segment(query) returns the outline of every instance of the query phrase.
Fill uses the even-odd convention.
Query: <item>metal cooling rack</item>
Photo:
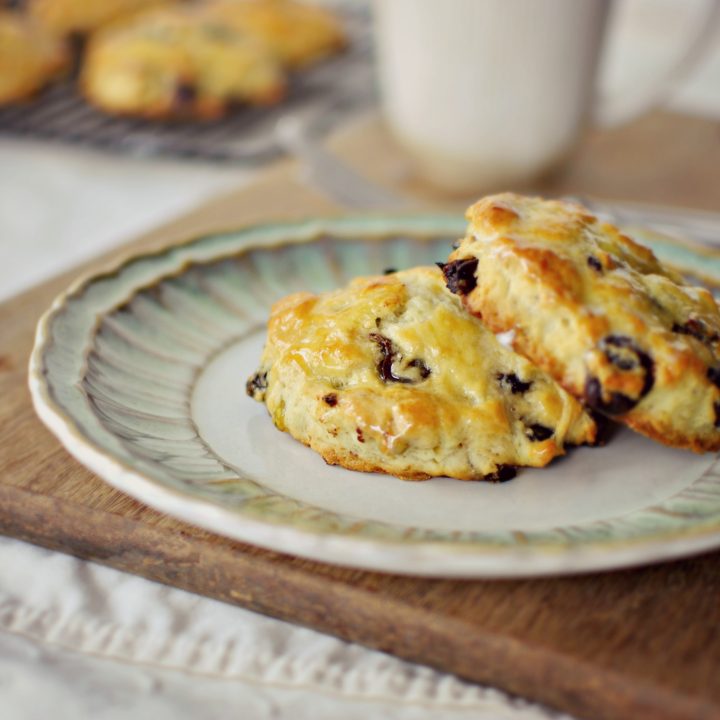
[[[278,120],[289,115],[300,118],[313,134],[323,134],[374,103],[376,94],[371,61],[372,51],[369,11],[365,8],[337,7],[336,11],[342,16],[351,43],[347,51],[291,78],[288,97],[274,108],[241,107],[222,119],[208,122],[176,121],[168,122],[112,117],[97,110],[84,101],[71,79],[51,86],[30,104],[0,108],[0,135],[5,136],[50,140],[66,143],[84,145],[127,154],[166,156],[254,164],[266,161],[284,152],[274,132]]]

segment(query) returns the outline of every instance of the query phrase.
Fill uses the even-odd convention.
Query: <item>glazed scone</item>
[[[466,307],[495,332],[513,331],[513,348],[542,368],[589,407],[624,422],[632,428],[667,445],[699,451],[720,450],[720,312],[711,292],[703,288],[687,286],[679,275],[659,262],[651,251],[577,204],[508,194],[486,197],[468,209],[469,230],[444,267],[448,287],[462,297]]]
[[[0,105],[24,100],[31,97],[65,69],[68,59],[64,42],[49,34],[31,20],[17,12],[0,10]]]
[[[533,364],[503,346],[482,324],[466,312],[457,298],[446,290],[440,269],[423,267],[383,276],[358,278],[342,289],[319,295],[300,293],[284,298],[273,306],[259,371],[247,383],[248,394],[265,403],[275,425],[318,452],[329,463],[356,470],[383,472],[413,480],[445,475],[465,480],[504,480],[515,476],[515,466],[543,466],[565,451],[566,446],[595,442],[596,425],[580,404]]]
[[[262,43],[216,21],[202,19],[193,11],[178,7],[155,11],[135,17],[127,23],[112,26],[93,36],[88,48],[81,76],[81,86],[89,101],[107,112],[153,118],[185,118],[208,119],[220,117],[239,103],[266,105],[281,101],[285,91],[285,78],[281,66]]]
[[[254,35],[266,43],[286,67],[296,69],[305,67],[341,51],[347,44],[346,36],[338,19],[328,10],[315,5],[301,3],[290,0],[215,0],[206,5],[205,12],[208,17],[217,19],[240,31]]]
[[[29,14],[40,24],[52,33],[59,35],[84,35],[131,14],[160,5],[170,4],[173,0],[29,0],[27,4]]]

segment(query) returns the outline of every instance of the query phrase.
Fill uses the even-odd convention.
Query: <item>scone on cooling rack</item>
[[[248,394],[265,403],[275,425],[318,452],[327,462],[355,470],[384,472],[415,481],[443,475],[466,480],[507,480],[515,475],[515,466],[544,466],[569,446],[595,442],[597,426],[581,405],[538,368],[502,345],[491,332],[464,310],[458,298],[446,290],[440,269],[423,267],[387,275],[354,279],[346,288],[319,295],[300,292],[275,303],[269,320],[267,341],[258,372],[247,381]]]
[[[448,287],[460,296],[467,308],[495,332],[514,331],[513,347],[547,372],[588,407],[622,421],[634,429],[666,445],[698,451],[720,450],[720,312],[709,290],[686,285],[678,274],[661,264],[650,249],[638,243],[607,222],[601,222],[582,206],[564,201],[550,201],[507,193],[482,199],[468,209],[469,230],[444,267]]]
[[[27,0],[28,13],[41,25],[51,32],[58,35],[85,35],[119,19],[156,6],[170,4],[174,0]]]
[[[177,7],[153,11],[134,17],[128,22],[111,26],[93,36],[88,47],[81,76],[82,89],[89,101],[106,112],[150,118],[179,118],[210,119],[221,117],[238,104],[271,105],[282,99],[286,84],[282,67],[261,42],[215,20],[203,19],[196,10]]]
[[[205,7],[204,12],[207,16],[217,19],[240,32],[247,33],[257,37],[267,44],[285,66],[294,69],[306,67],[341,51],[348,43],[340,21],[331,11],[315,5],[286,0],[211,0]]]
[[[31,20],[17,12],[0,10],[0,105],[26,100],[34,95],[48,83],[64,71],[68,62],[66,47],[62,41],[51,35]]]

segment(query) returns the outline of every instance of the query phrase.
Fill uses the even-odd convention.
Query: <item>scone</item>
[[[468,209],[469,230],[444,267],[448,287],[462,298],[467,308],[495,332],[513,331],[513,347],[543,369],[590,408],[617,419],[636,430],[667,445],[699,451],[720,450],[720,313],[709,290],[685,285],[680,276],[659,262],[651,251],[574,203],[507,194],[486,197]]]
[[[48,30],[57,35],[84,35],[131,14],[160,5],[168,4],[173,0],[29,0],[27,4],[29,14],[40,24]]]
[[[259,371],[247,381],[248,394],[265,403],[275,425],[318,452],[329,463],[356,470],[384,472],[415,481],[441,475],[467,480],[507,480],[515,475],[515,466],[544,466],[570,446],[595,442],[596,425],[580,404],[533,364],[503,346],[482,324],[465,311],[457,297],[446,291],[440,269],[423,267],[383,276],[358,278],[342,289],[320,295],[298,292],[274,305],[268,325],[268,336]]]
[[[183,118],[210,119],[220,117],[239,103],[258,105],[273,104],[283,98],[286,81],[282,68],[261,42],[215,21],[203,20],[191,9],[171,8],[137,16],[127,23],[112,26],[93,36],[88,48],[81,76],[81,85],[89,101],[107,112],[153,118]]]
[[[207,16],[221,21],[238,30],[258,37],[268,45],[285,66],[295,69],[305,67],[341,51],[348,43],[339,20],[328,10],[317,6],[286,0],[216,0],[207,4],[205,11]]]
[[[49,34],[31,20],[16,12],[0,10],[0,105],[19,101],[31,97],[65,69],[68,61],[66,49],[62,41]]]

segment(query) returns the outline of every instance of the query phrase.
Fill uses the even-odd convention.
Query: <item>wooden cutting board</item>
[[[157,513],[110,488],[74,461],[34,416],[26,386],[26,366],[37,318],[80,268],[0,305],[0,532],[326,632],[485,684],[490,684],[584,718],[603,720],[667,720],[720,718],[720,553],[644,569],[566,578],[511,581],[453,581],[418,579],[343,569],[273,553],[216,536]],[[720,128],[711,122],[658,113],[619,131],[591,134],[580,149],[570,170],[541,189],[553,193],[572,192],[720,209]],[[97,268],[112,257],[159,246],[204,231],[265,219],[338,212],[337,206],[295,181],[295,168],[289,161],[272,169],[251,187],[211,203],[89,265]],[[376,122],[371,120],[335,139],[336,150],[373,177],[431,202],[438,199],[408,174],[407,164]]]

